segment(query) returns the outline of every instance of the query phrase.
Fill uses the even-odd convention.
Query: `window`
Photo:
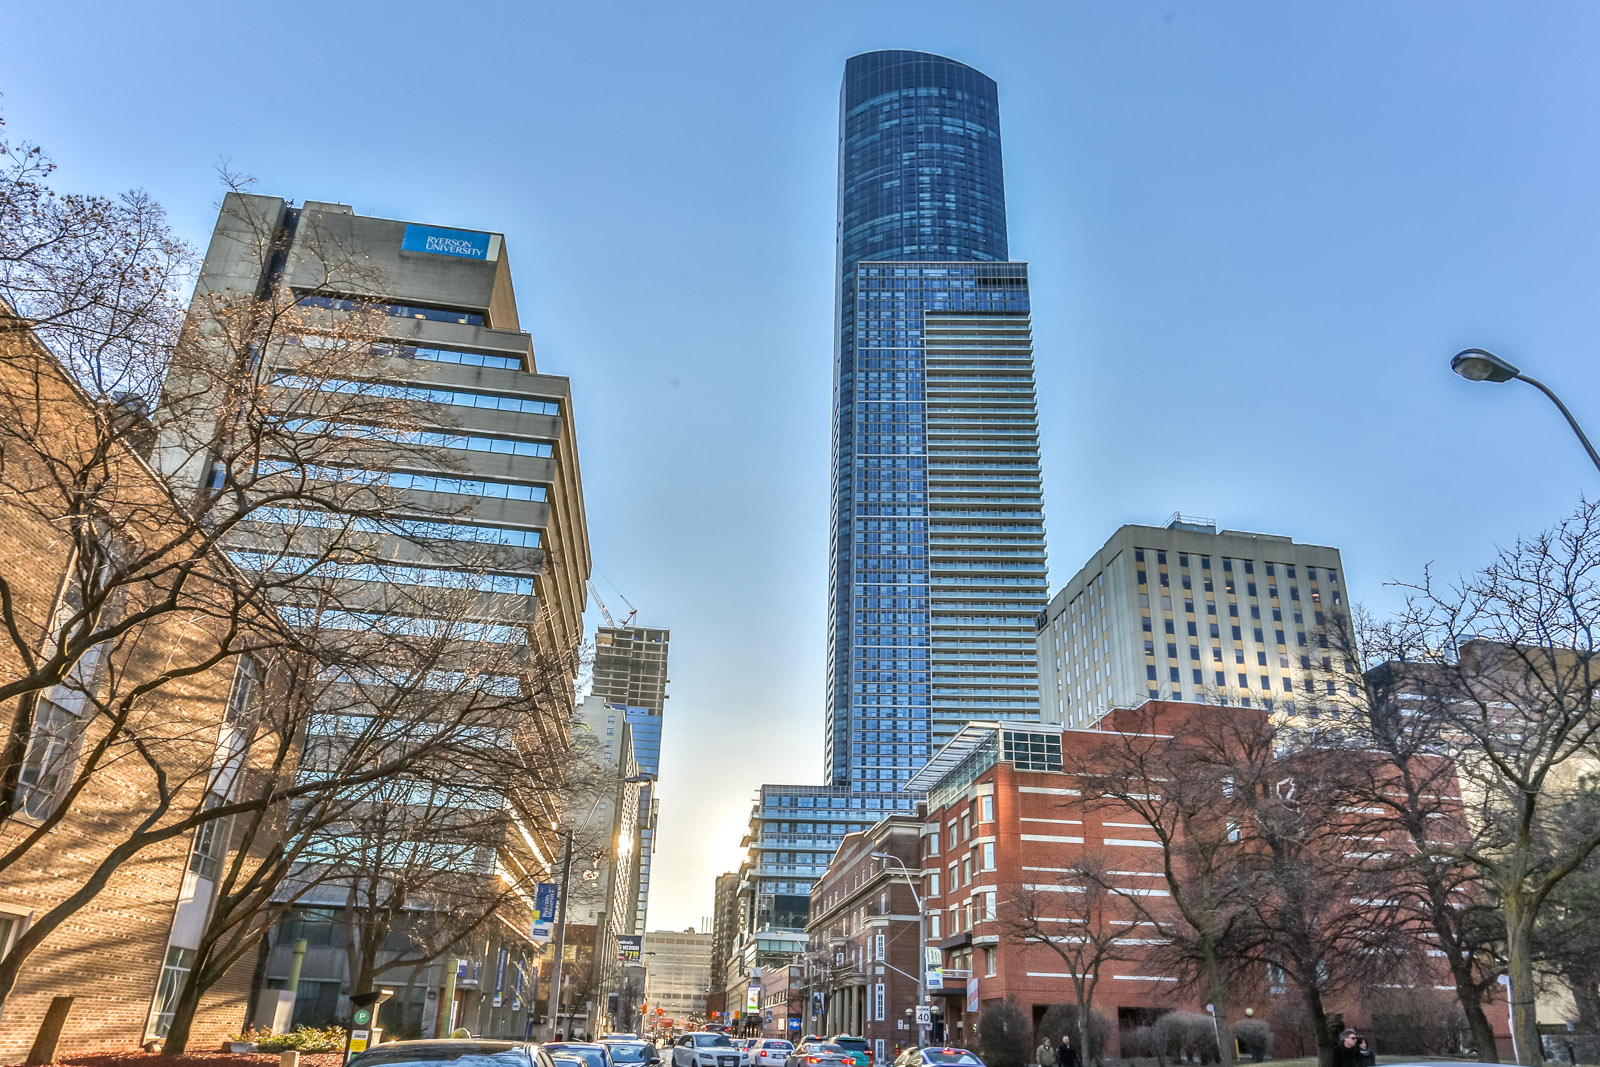
[[[27,918],[24,914],[0,912],[0,958],[4,957],[15,941],[25,929],[27,924]]]
[[[929,855],[936,855],[940,852],[939,835],[937,831],[928,834],[928,844],[927,851]]]
[[[886,988],[884,983],[880,982],[874,985],[872,1001],[872,1020],[880,1022],[885,1021],[885,996]]]
[[[39,699],[35,710],[32,732],[28,741],[18,779],[17,808],[31,818],[44,820],[54,809],[75,756],[79,719],[65,708],[51,700]]]
[[[152,1029],[155,1036],[165,1037],[171,1026],[178,996],[184,977],[192,968],[196,956],[193,950],[174,947],[168,949],[166,959],[159,978]]]
[[[934,871],[929,874],[929,883],[927,892],[931,896],[936,896],[940,895],[940,876],[938,872]]]
[[[885,934],[880,933],[874,936],[873,951],[873,960],[882,961],[886,959],[886,955]]]
[[[930,938],[936,940],[941,938],[941,914],[936,911],[928,913],[928,933]]]
[[[983,893],[983,919],[986,921],[993,921],[997,918],[996,907],[996,894],[993,890]]]
[[[991,795],[985,795],[979,798],[980,808],[979,822],[994,822],[994,797]]]
[[[986,977],[994,977],[996,974],[996,950],[992,947],[985,947],[983,951],[984,969],[984,973]]]
[[[215,818],[201,824],[196,833],[188,864],[189,870],[198,876],[214,882],[218,880],[221,863],[226,854],[230,836],[231,818]],[[208,810],[220,806],[224,800],[214,793],[207,796],[203,807]]]
[[[962,862],[963,884],[970,885],[972,881],[973,866],[972,857],[969,855],[963,858]]]
[[[225,719],[230,726],[247,727],[253,719],[255,693],[260,683],[262,671],[259,661],[250,656],[242,656],[238,661],[232,689],[229,696]]]
[[[987,871],[991,871],[995,869],[995,846],[993,842],[986,842],[981,845],[981,869]]]

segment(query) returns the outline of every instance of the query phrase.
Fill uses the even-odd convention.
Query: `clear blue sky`
[[[11,135],[43,142],[61,164],[60,185],[90,192],[144,186],[166,204],[179,231],[202,247],[215,215],[218,160],[258,176],[261,193],[348,202],[364,213],[503,231],[541,369],[572,377],[597,581],[674,631],[652,928],[682,927],[710,914],[713,875],[734,865],[752,791],[763,781],[820,781],[838,85],[848,55],[885,46],[939,51],[981,68],[1000,82],[1012,254],[1032,263],[1052,582],[1057,587],[1122,522],[1158,522],[1175,509],[1342,548],[1355,594],[1377,608],[1393,602],[1388,580],[1477,566],[1499,545],[1552,523],[1600,481],[1549,403],[1524,385],[1469,385],[1448,373],[1448,356],[1467,344],[1493,348],[1549,383],[1600,434],[1600,7],[1582,3],[1094,3],[673,1],[652,3],[38,4],[10,9],[0,89]]]

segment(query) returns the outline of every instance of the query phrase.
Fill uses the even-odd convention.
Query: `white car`
[[[781,1067],[794,1050],[793,1044],[785,1039],[754,1039],[750,1047],[751,1059],[751,1067]]]
[[[678,1038],[672,1049],[672,1067],[745,1067],[745,1053],[735,1046],[726,1034],[700,1031],[685,1034]]]

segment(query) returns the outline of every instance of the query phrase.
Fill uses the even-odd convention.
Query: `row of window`
[[[274,377],[273,384],[289,388],[318,390],[324,392],[357,393],[361,395],[473,408],[515,411],[525,413],[557,415],[560,409],[557,401],[412,384],[399,384],[326,378],[315,378],[284,371]]]

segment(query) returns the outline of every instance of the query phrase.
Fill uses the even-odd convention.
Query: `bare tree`
[[[1594,640],[1600,624],[1600,506],[1585,500],[1557,527],[1504,548],[1488,566],[1449,585],[1428,575],[1409,587],[1405,608],[1365,651],[1368,663],[1385,666],[1399,682],[1390,715],[1422,716],[1441,723],[1439,742],[1457,764],[1467,832],[1458,840],[1428,840],[1419,861],[1469,866],[1492,892],[1501,912],[1516,1040],[1524,1056],[1543,1057],[1536,1027],[1534,930],[1546,901],[1600,846],[1600,819],[1574,819],[1585,776],[1593,771],[1600,731]]]
[[[1369,842],[1363,860],[1387,870],[1392,876],[1391,891],[1411,920],[1400,925],[1414,937],[1416,951],[1437,952],[1448,967],[1471,1040],[1480,1057],[1494,1062],[1498,1054],[1485,1004],[1504,969],[1504,924],[1490,886],[1472,864],[1463,862],[1447,845],[1467,847],[1471,838],[1452,757],[1457,736],[1445,701],[1413,702],[1414,674],[1401,659],[1361,671],[1362,649],[1395,654],[1411,636],[1386,621],[1359,612],[1352,618],[1336,618],[1328,630],[1330,646],[1346,668],[1336,690],[1356,695],[1318,708],[1328,742],[1357,749],[1360,757],[1347,763],[1347,785],[1352,793],[1345,824],[1352,839]]]
[[[1051,884],[1027,886],[1001,907],[999,918],[1003,938],[1019,945],[1040,945],[1052,952],[1066,966],[1073,989],[1078,1044],[1086,1063],[1091,1053],[1091,1027],[1094,1001],[1103,965],[1129,958],[1132,947],[1159,939],[1154,928],[1115,886],[1115,877],[1103,854],[1086,848],[1072,869],[1056,874]]]
[[[1221,1023],[1228,1022],[1232,979],[1237,968],[1244,926],[1254,894],[1240,841],[1238,796],[1233,784],[1240,762],[1249,763],[1229,744],[1253,739],[1249,733],[1235,737],[1242,714],[1238,708],[1199,708],[1182,720],[1181,737],[1168,732],[1168,724],[1151,711],[1126,712],[1108,722],[1106,740],[1070,758],[1066,769],[1080,778],[1090,810],[1134,818],[1148,827],[1161,846],[1166,897],[1158,907],[1148,896],[1126,898],[1162,944],[1156,954],[1203,989]],[[1224,1067],[1232,1067],[1231,1043],[1224,1041],[1219,1049]]]
[[[1357,993],[1374,984],[1393,984],[1415,970],[1411,961],[1422,954],[1416,938],[1407,935],[1414,915],[1397,894],[1396,879],[1381,855],[1364,834],[1351,834],[1350,810],[1361,793],[1365,754],[1321,745],[1298,747],[1287,745],[1263,718],[1251,726],[1258,736],[1237,749],[1254,757],[1235,762],[1234,789],[1240,811],[1239,831],[1253,892],[1238,943],[1239,956],[1260,966],[1276,966],[1300,995],[1323,1067],[1332,1064],[1335,1045],[1327,1004],[1332,996]]]

